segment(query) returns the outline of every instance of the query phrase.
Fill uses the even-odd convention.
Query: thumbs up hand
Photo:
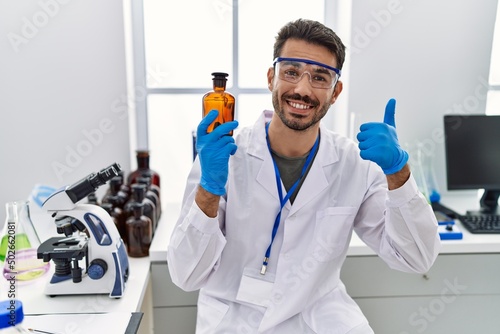
[[[357,136],[359,143],[360,155],[363,159],[372,161],[378,164],[386,175],[395,173],[401,170],[406,164],[409,158],[408,153],[401,148],[398,141],[395,125],[395,106],[396,102],[394,99],[390,99],[385,108],[384,123],[376,122],[365,123],[360,126],[360,131]]]

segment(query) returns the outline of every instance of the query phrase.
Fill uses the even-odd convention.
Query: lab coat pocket
[[[331,261],[340,256],[348,245],[353,226],[354,219],[357,212],[357,207],[331,207],[316,213],[316,222],[314,234],[314,247],[312,251],[314,258],[320,262],[326,262]]]
[[[197,323],[197,333],[213,333],[214,331],[219,325],[226,314],[229,308],[229,306],[215,298],[202,294],[200,294],[198,300]],[[203,330],[200,332],[199,330]]]

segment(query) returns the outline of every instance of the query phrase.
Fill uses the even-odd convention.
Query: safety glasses
[[[280,79],[295,84],[299,82],[306,73],[309,75],[309,82],[313,88],[326,89],[334,87],[341,74],[341,70],[312,60],[297,58],[278,57],[274,60],[273,64],[275,71]]]

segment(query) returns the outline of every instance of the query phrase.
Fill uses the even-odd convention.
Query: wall
[[[126,104],[127,94],[123,5],[120,0],[105,1],[89,0],[55,0],[21,1],[0,0],[0,154],[2,161],[0,168],[0,217],[5,217],[5,202],[27,198],[35,184],[40,183],[58,187],[72,183],[115,162],[119,162],[126,171],[130,171],[129,121]]]
[[[442,1],[420,0],[374,0],[370,1],[352,1],[352,28],[350,45],[349,112],[355,113],[355,128],[366,121],[382,121],[386,101],[392,97],[396,98],[396,124],[400,142],[414,147],[417,142],[422,143],[426,156],[435,156],[433,164],[442,194],[446,192],[446,182],[442,121],[443,115],[449,113],[484,113],[491,49],[496,12],[497,0],[474,1],[470,0],[448,0]]]
[[[0,167],[0,217],[5,217],[4,204],[8,201],[27,197],[35,183],[42,183],[60,186],[71,183],[115,161],[121,163],[125,170],[130,170],[129,119],[126,106],[126,73],[122,1],[43,0],[28,2],[0,0],[0,125],[0,154],[3,163]],[[397,125],[400,142],[413,145],[420,140],[428,152],[436,155],[434,163],[441,189],[445,189],[444,152],[442,132],[442,114],[453,112],[483,113],[485,104],[484,83],[488,77],[491,45],[497,0],[422,1],[408,0],[375,0],[371,1],[352,1],[352,31],[348,40],[350,74],[344,78],[349,86],[342,97],[355,117],[355,129],[364,121],[381,120],[387,98],[397,98]]]

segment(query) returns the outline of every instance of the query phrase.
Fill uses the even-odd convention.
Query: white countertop
[[[480,253],[489,253],[500,252],[500,234],[495,235],[483,234],[471,234],[462,226],[460,222],[456,221],[457,225],[463,233],[463,239],[457,240],[442,240],[442,246],[440,254]],[[151,262],[165,262],[167,258],[167,249],[170,239],[171,234],[180,212],[180,203],[167,203],[162,211],[162,216],[152,244],[150,250],[150,258]],[[455,194],[443,196],[441,203],[458,212],[463,212],[476,209],[479,205],[479,199],[474,192],[458,192]],[[376,255],[354,232],[353,234],[347,256],[353,256]]]
[[[44,290],[51,277],[55,266],[51,261],[51,270],[41,277],[27,283],[19,283],[15,286],[14,293],[16,298],[22,301],[25,314],[29,315],[50,314],[91,313],[126,312],[139,312],[143,301],[149,278],[150,272],[150,262],[148,257],[142,258],[129,258],[130,272],[128,280],[126,283],[124,294],[121,298],[111,298],[106,294],[99,295],[95,294],[87,295],[63,295],[52,297],[45,295]],[[0,277],[0,290],[2,295],[2,299],[8,299],[8,294],[9,288],[7,280]]]
[[[132,313],[111,312],[113,313],[89,314],[56,314],[34,315],[26,315],[22,323],[25,328],[31,328],[40,331],[44,331],[48,333],[60,334],[79,333],[109,333],[110,324],[112,324],[113,333],[126,333],[127,328],[132,316]],[[37,334],[42,332],[33,332]]]
[[[55,266],[52,260],[50,263],[50,270],[43,276],[35,280],[28,284],[20,284],[16,287],[18,298],[23,301],[25,314],[66,313],[91,313],[114,312],[139,312],[148,284],[150,273],[150,257],[136,258],[129,257],[129,276],[125,286],[124,295],[117,299],[111,298],[107,295],[76,295],[66,296],[60,295],[52,298],[44,295],[44,288],[51,279]],[[48,215],[34,207],[31,211],[31,218],[41,241],[44,241],[54,236],[58,236],[55,225]],[[7,281],[0,277],[0,291],[4,291],[4,285]]]

